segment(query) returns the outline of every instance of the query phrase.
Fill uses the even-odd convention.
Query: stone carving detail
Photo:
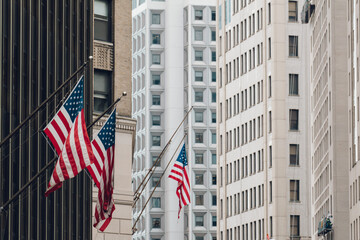
[[[113,67],[114,63],[113,58],[114,55],[113,44],[109,43],[111,44],[102,43],[94,41],[94,68],[99,69],[111,71],[113,71]]]

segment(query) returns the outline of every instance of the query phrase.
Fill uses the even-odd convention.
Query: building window
[[[290,130],[298,130],[298,121],[299,113],[297,109],[290,109],[289,112],[289,116]]]
[[[195,94],[195,102],[203,102],[203,92],[201,91],[196,91]]]
[[[203,143],[203,133],[195,133],[195,143]]]
[[[292,96],[297,96],[298,94],[298,74],[289,74],[289,95]]]
[[[111,72],[102,70],[95,69],[94,72],[94,111],[97,112],[102,112],[107,109],[108,106],[110,106],[112,98],[111,90],[112,88],[112,76]]]
[[[195,10],[195,20],[203,20],[203,10]]]
[[[216,62],[216,51],[211,51],[211,60],[212,62]]]
[[[217,204],[217,196],[216,195],[212,195],[212,206],[216,206]]]
[[[290,165],[293,166],[298,166],[299,164],[299,144],[290,144],[290,150],[289,148],[290,157],[289,155],[290,161]]]
[[[216,123],[216,112],[213,112],[211,113],[212,123]]]
[[[216,160],[217,160],[216,154],[212,154],[212,164],[216,165],[214,164],[216,164]]]
[[[211,41],[216,41],[216,31],[211,31]]]
[[[195,122],[199,123],[203,122],[203,112],[195,112]]]
[[[158,161],[158,156],[152,156],[152,164],[156,166],[156,167],[160,167],[161,165],[161,159],[159,159],[159,160],[156,164],[157,159]]]
[[[271,38],[268,38],[268,59],[271,59]]]
[[[216,185],[217,183],[216,174],[212,174],[212,185]]]
[[[203,61],[203,51],[195,51],[195,61]]]
[[[202,216],[195,216],[195,226],[204,226],[204,217]]]
[[[94,0],[94,39],[97,40],[105,41],[110,42],[111,40],[111,18],[110,1],[106,0]]]
[[[215,227],[217,226],[217,216],[212,216],[212,226]]]
[[[203,153],[196,153],[195,156],[195,164],[203,164],[204,163],[203,160]]]
[[[289,36],[289,56],[292,57],[298,57],[298,36]]]
[[[152,125],[155,126],[160,126],[161,124],[161,116],[159,115],[152,115]]]
[[[195,195],[195,205],[200,206],[204,204],[203,194],[199,194],[201,195]]]
[[[211,21],[216,21],[216,12],[217,11],[213,10],[211,12]]]
[[[156,229],[161,228],[161,219],[159,218],[152,218],[152,228],[158,228]]]
[[[299,238],[300,236],[300,216],[298,215],[290,215],[290,237],[294,237]]]
[[[161,59],[160,54],[152,54],[152,64],[160,65],[161,61]]]
[[[152,43],[155,44],[160,44],[160,34],[152,34]]]
[[[292,202],[296,202],[300,201],[299,196],[299,185],[300,181],[298,180],[290,180],[290,201]]]
[[[152,24],[160,24],[161,22],[160,14],[154,13],[152,15]]]
[[[202,82],[203,80],[203,72],[201,71],[195,71],[195,81],[198,82]]]
[[[195,174],[195,185],[203,185],[204,183],[204,181],[203,174]]]
[[[156,74],[154,74],[153,73],[152,78],[153,85],[160,85],[161,81],[160,83],[160,75]]]
[[[152,200],[152,208],[161,208],[161,198],[159,197],[153,197]]]
[[[296,22],[298,21],[297,12],[297,1],[289,1],[289,6],[288,4],[289,10],[289,22]]]
[[[216,144],[216,133],[211,133],[211,138],[212,136],[211,140],[212,138],[211,142],[212,144]]]
[[[203,30],[195,30],[195,41],[203,41]]]
[[[152,146],[161,146],[161,137],[159,136],[152,136]]]
[[[216,82],[216,72],[211,72],[211,76],[212,82]]]
[[[212,95],[211,100],[213,103],[216,102],[216,92],[211,92],[211,97]]]
[[[160,99],[160,95],[153,95],[152,98],[152,104],[154,105],[158,105],[159,106],[161,104]]]
[[[152,187],[157,187],[155,186],[160,187],[161,187],[161,184],[160,177],[152,177]]]

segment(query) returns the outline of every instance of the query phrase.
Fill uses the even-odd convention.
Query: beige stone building
[[[114,198],[116,210],[113,214],[113,218],[104,233],[100,232],[93,228],[93,239],[126,239],[128,240],[132,238],[132,209],[133,193],[131,185],[131,174],[134,144],[135,143],[136,121],[131,118],[131,95],[132,91],[131,74],[131,1],[119,0],[115,1],[109,0],[94,0],[94,107],[95,117],[102,112],[114,101],[121,96],[123,92],[127,92],[127,96],[122,97],[121,101],[117,105],[116,135],[115,152],[115,169]],[[97,188],[93,187],[93,214],[97,199]],[[106,119],[105,118],[97,124],[94,134],[98,131]]]
[[[352,134],[352,107],[348,103],[352,102],[351,96],[353,92],[350,85],[352,80],[351,75],[348,71],[348,66],[351,61],[349,43],[350,35],[346,26],[350,24],[351,15],[348,6],[347,1],[339,0],[317,0],[311,2],[316,9],[311,15],[309,11],[310,71],[310,90],[311,100],[310,104],[311,112],[311,180],[312,226],[311,231],[312,239],[350,239],[349,228],[349,189],[348,185],[349,177],[349,160],[353,154],[353,146],[348,144],[353,138]],[[332,216],[333,230],[324,236],[318,236],[318,224],[324,216]]]

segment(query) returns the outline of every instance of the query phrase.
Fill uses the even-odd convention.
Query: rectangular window
[[[213,10],[211,12],[211,21],[216,21],[216,12],[217,11]]]
[[[211,60],[212,62],[216,62],[216,51],[211,51]]]
[[[289,17],[289,22],[296,22],[298,21],[297,10],[297,1],[289,1],[288,7],[289,9],[288,8],[289,13],[288,11]]]
[[[195,143],[203,143],[203,133],[195,133]]]
[[[289,36],[289,57],[298,57],[298,36]]]
[[[153,13],[152,16],[152,24],[160,24],[160,14]]]
[[[161,124],[161,116],[159,115],[152,115],[152,125],[155,126],[160,126]]]
[[[212,123],[216,123],[216,112],[212,112],[211,115]]]
[[[94,72],[94,111],[97,112],[102,112],[107,109],[107,107],[111,105],[110,104],[112,100],[112,76],[111,72],[102,70],[99,70],[95,69]]]
[[[213,72],[212,70],[211,74],[211,78],[212,82],[216,82],[216,72]]]
[[[268,3],[268,24],[272,23],[271,22],[271,3]]]
[[[216,144],[216,133],[211,133],[211,138],[212,136],[211,140],[212,138],[211,142],[212,144]]]
[[[160,85],[160,75],[156,74],[153,74],[152,77],[152,81],[153,85]]]
[[[272,94],[272,87],[271,76],[268,77],[269,85],[269,98],[271,98]]]
[[[204,163],[203,158],[204,160],[203,155],[203,153],[196,153],[195,156],[195,164],[203,164]]]
[[[272,113],[273,112],[269,111],[269,133],[273,132],[272,131]]]
[[[160,177],[152,177],[152,185],[150,186],[155,187],[158,185],[158,187],[161,187]]]
[[[217,196],[216,195],[212,195],[212,205],[215,206],[217,205]]]
[[[217,216],[212,216],[212,226],[215,227],[217,226]],[[214,240],[214,236],[212,239]]]
[[[289,118],[290,130],[298,130],[298,123],[299,111],[296,109],[290,109],[289,112]]]
[[[152,146],[161,146],[161,136],[152,136]]]
[[[156,228],[157,229],[161,228],[161,219],[159,218],[152,218],[152,228]]]
[[[203,72],[201,71],[195,71],[195,81],[198,82],[202,82],[203,80]]]
[[[155,44],[160,44],[160,34],[152,34],[152,43]]]
[[[271,38],[268,38],[268,59],[271,59]]]
[[[272,181],[270,181],[269,184],[269,202],[272,203]]]
[[[161,101],[160,103],[160,95],[153,95],[152,98],[152,104],[155,105],[160,105]]]
[[[212,103],[216,102],[216,92],[211,92],[211,102],[214,102]]]
[[[203,185],[204,183],[204,181],[203,174],[195,174],[195,185]]]
[[[158,156],[152,156],[152,162],[153,166],[155,164],[156,167],[160,167],[161,165],[161,159],[159,159],[159,160],[156,164],[157,159],[158,161]]]
[[[152,54],[152,64],[160,65],[161,61],[161,59],[160,54]]]
[[[212,174],[212,185],[216,185],[217,183],[216,174]]]
[[[161,198],[159,197],[153,197],[152,200],[152,208],[161,208]]]
[[[298,202],[300,201],[299,196],[300,188],[299,190],[299,185],[300,181],[298,180],[290,180],[290,202]]]
[[[300,216],[298,215],[290,215],[290,237],[300,237]]]
[[[216,165],[214,164],[216,164],[216,160],[217,160],[216,154],[213,153],[212,156],[212,164]]]
[[[111,41],[111,28],[112,24],[111,19],[111,6],[110,1],[104,0],[95,0],[94,3],[94,38],[95,40],[99,40],[109,42]]]
[[[203,122],[203,112],[195,112],[195,122],[199,123],[202,122]]]
[[[216,31],[211,31],[211,41],[216,41]]]
[[[195,20],[203,20],[203,10],[195,10]]]
[[[202,216],[195,216],[195,226],[204,226],[204,217]]]
[[[203,194],[199,195],[195,195],[195,205],[200,206],[204,204]]]
[[[290,166],[299,166],[299,144],[290,144],[289,149]]]
[[[196,91],[195,94],[195,102],[203,102],[203,92],[201,91]]]
[[[195,51],[195,61],[203,61],[203,51]]]
[[[203,41],[203,30],[195,30],[195,41]]]
[[[289,74],[289,95],[291,96],[295,96],[299,95],[298,88],[298,74]]]

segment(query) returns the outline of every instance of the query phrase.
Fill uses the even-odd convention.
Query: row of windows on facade
[[[205,227],[205,222],[207,215],[204,213],[195,213],[194,216],[194,226],[197,227]],[[160,229],[162,228],[161,219],[162,221],[161,217],[152,217],[151,220],[151,225],[152,229]],[[210,215],[209,213],[209,221],[210,227],[216,227],[217,225],[217,216],[215,215]],[[202,236],[196,236],[195,240],[202,240],[205,238]]]
[[[204,115],[207,114],[203,111],[195,111],[194,116],[195,114],[195,120],[194,118],[195,123],[207,123],[203,120],[206,119],[206,115],[204,119]],[[151,120],[152,126],[161,126],[161,114],[155,114],[155,113],[151,115]],[[211,112],[211,117],[209,121],[211,123],[216,123],[216,112]]]
[[[350,192],[349,190],[350,196],[350,209],[351,209],[360,202],[360,177],[359,175],[357,180],[356,178],[351,185],[350,183]]]
[[[204,154],[205,156],[204,152],[197,151],[196,153],[195,151],[194,162],[197,165],[204,165],[206,162],[206,165],[210,164],[212,165],[216,165],[216,153],[213,152],[206,155],[208,155],[208,158],[205,157]],[[154,165],[157,167],[161,167],[161,161],[157,161],[159,154],[155,154],[153,155],[152,156],[152,165]],[[216,179],[215,180],[216,182]]]
[[[152,85],[159,86],[161,85],[161,73],[155,73],[151,75],[151,79]],[[195,70],[194,73],[194,81],[197,82],[204,82],[204,70]],[[211,81],[211,82],[215,83],[216,81],[216,71],[211,71],[211,77],[210,75]],[[216,101],[217,100],[213,101],[216,102]]]
[[[151,201],[151,205],[152,209],[160,209],[162,208],[161,201],[161,197],[152,197]],[[195,202],[194,200],[195,206],[204,206],[204,194],[194,194],[195,196]],[[209,195],[211,195],[211,198],[207,200],[210,201],[211,201],[211,206],[216,207],[217,205],[217,197],[215,193],[214,193]],[[216,183],[215,184],[216,186]]]
[[[260,239],[264,239],[267,237],[264,229],[264,219],[258,221],[258,225],[255,221],[248,223],[240,225],[242,226],[237,226],[226,230],[227,236],[227,240],[237,239],[240,240],[257,239],[257,233]],[[290,231],[290,239],[300,239],[300,215],[290,215],[290,221],[289,225]],[[273,237],[273,219],[271,215],[269,218],[269,238]],[[225,239],[223,237],[224,233],[221,230],[220,234],[221,240]]]
[[[203,172],[199,173],[200,172],[194,172],[193,184],[196,185],[200,186],[201,185],[212,185],[216,186],[217,181],[215,173],[211,173],[211,177],[206,175],[210,175],[210,173],[207,174]],[[162,185],[162,184],[160,176],[153,176],[151,179],[151,187],[156,187],[156,185],[159,189]],[[207,177],[211,178],[210,180],[206,178]],[[209,180],[209,184],[208,182]],[[205,176],[205,179],[204,177]]]
[[[204,101],[204,90],[198,91],[200,90],[196,90],[194,93],[194,102],[199,103],[205,102]],[[152,105],[155,106],[161,106],[161,95],[159,94],[152,94]],[[210,102],[215,103],[216,103],[216,92],[211,92],[210,98]]]
[[[204,132],[195,132],[194,135],[194,142],[198,144],[204,144],[205,142],[204,136]],[[161,145],[161,135],[152,135],[151,142],[152,146],[155,147],[160,147]],[[211,139],[210,144],[216,144],[216,132],[211,132]]]

